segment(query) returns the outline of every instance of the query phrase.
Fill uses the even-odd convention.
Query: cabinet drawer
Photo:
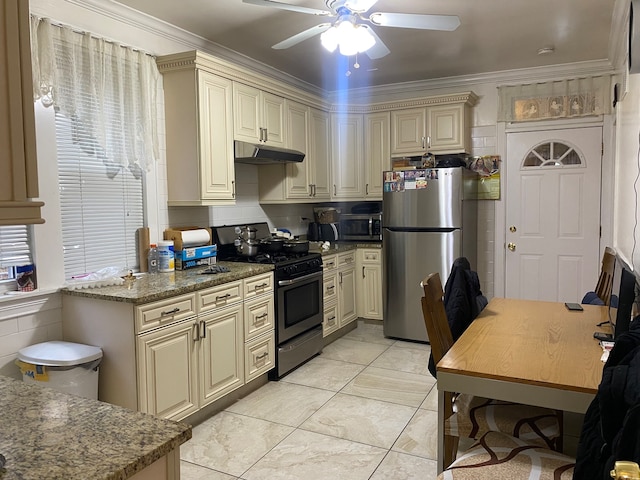
[[[275,365],[275,344],[274,331],[260,336],[250,341],[245,344],[245,383],[247,383],[255,378],[272,369]]]
[[[247,299],[252,298],[256,296],[273,291],[273,273],[267,273],[269,274],[258,275],[244,280],[244,298]]]
[[[333,301],[337,298],[337,277],[336,273],[329,273],[325,272],[323,276],[323,300],[324,304]]]
[[[182,296],[174,297],[164,300],[142,305],[136,307],[135,314],[136,321],[135,326],[136,333],[141,333],[162,326],[182,320],[191,316],[196,316],[196,308],[195,293]]]
[[[250,340],[274,328],[274,307],[272,295],[264,295],[245,302],[244,309],[244,330],[245,340]]]
[[[336,255],[327,255],[329,256],[324,256],[322,257],[323,263],[323,270],[325,271],[329,270],[333,270],[337,268],[337,259]]]
[[[337,258],[338,268],[347,266],[351,265],[355,265],[356,256],[356,252],[354,249],[353,251],[345,252],[340,254],[339,253]]]
[[[370,250],[363,250],[361,254],[362,256],[362,261],[364,262],[368,262],[379,263],[381,260],[381,251],[372,249]]]
[[[335,304],[326,305],[324,306],[323,323],[323,336],[326,336],[338,329],[339,325],[338,311],[336,302]]]
[[[230,305],[243,299],[242,281],[238,281],[234,282],[230,282],[203,290],[197,293],[198,297],[198,302],[199,312],[205,312],[213,309]]]

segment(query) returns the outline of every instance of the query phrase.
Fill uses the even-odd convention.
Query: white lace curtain
[[[499,103],[498,121],[517,122],[589,116],[606,114],[610,113],[610,76],[604,75],[538,83],[498,87]]]
[[[146,54],[104,39],[97,38],[88,33],[79,33],[66,26],[54,25],[47,19],[31,16],[31,35],[34,99],[40,99],[45,106],[53,105],[69,118],[74,119],[96,140],[108,157],[108,163],[117,167],[140,168],[146,171],[158,157],[157,124],[157,99],[161,79],[154,59]],[[135,132],[130,132],[133,124]]]

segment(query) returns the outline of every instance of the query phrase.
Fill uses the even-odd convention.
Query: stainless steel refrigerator
[[[438,271],[444,286],[454,260],[461,256],[467,257],[474,269],[476,264],[477,240],[477,189],[478,175],[462,167],[384,172],[383,215],[383,282],[384,332],[386,336],[409,340],[428,341],[421,308],[422,289],[419,284],[427,275]]]

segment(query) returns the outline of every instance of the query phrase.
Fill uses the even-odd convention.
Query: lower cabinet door
[[[137,336],[138,392],[138,407],[140,411],[168,419],[179,420],[198,410],[197,377],[197,344],[194,340],[194,333],[198,326],[195,317],[174,325]]]
[[[244,384],[244,354],[243,347],[244,343],[243,328],[243,306],[241,303],[233,306],[213,311],[204,316],[200,316],[201,334],[199,342],[201,371],[200,376],[200,407],[210,403]]]
[[[338,309],[340,316],[339,326],[341,327],[357,319],[356,285],[355,272],[355,268],[350,268],[348,269],[340,270],[338,273],[339,295],[339,305]]]

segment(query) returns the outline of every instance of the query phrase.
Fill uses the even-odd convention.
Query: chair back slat
[[[422,300],[423,315],[428,335],[432,353],[436,365],[453,345],[453,340],[451,330],[448,323],[443,298],[444,294],[439,274],[437,272],[429,275],[423,280],[424,296]]]
[[[608,306],[610,302],[612,290],[616,251],[607,246],[603,255],[601,270],[595,290],[596,295]]]

